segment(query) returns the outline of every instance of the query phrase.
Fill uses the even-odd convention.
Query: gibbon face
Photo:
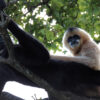
[[[78,55],[76,54],[80,52],[79,51],[81,50],[81,48],[85,42],[91,39],[91,38],[87,32],[81,29],[76,27],[71,27],[73,28],[69,28],[65,33],[63,39],[63,43],[66,48],[67,46],[67,50],[68,48],[74,55]]]

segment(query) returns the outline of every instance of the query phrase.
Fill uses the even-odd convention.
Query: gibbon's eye
[[[80,41],[80,37],[77,35],[72,35],[74,36],[70,36],[67,40],[68,44],[72,47],[70,48],[73,48],[79,45]]]
[[[73,38],[75,39],[79,39],[81,38],[77,35],[74,35]]]

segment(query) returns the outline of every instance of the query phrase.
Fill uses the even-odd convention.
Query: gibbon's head
[[[88,33],[84,30],[76,27],[71,27],[73,28],[68,28],[68,29],[65,33],[63,39],[63,45],[72,52],[73,55],[77,55],[80,51],[85,42],[92,39]]]

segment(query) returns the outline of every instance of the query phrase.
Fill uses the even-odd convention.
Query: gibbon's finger
[[[6,6],[6,4],[4,0],[0,0],[0,10],[3,10]]]

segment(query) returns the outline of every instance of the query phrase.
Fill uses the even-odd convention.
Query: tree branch
[[[6,27],[9,21],[8,17],[9,18],[8,16],[5,22],[5,17],[4,19],[5,15],[4,12],[1,11],[0,13],[1,17],[0,28],[1,34],[4,40],[6,40],[5,45],[6,43],[7,51],[8,49],[9,58],[14,59],[16,59],[14,57],[14,53],[13,46],[12,42],[10,38]]]

